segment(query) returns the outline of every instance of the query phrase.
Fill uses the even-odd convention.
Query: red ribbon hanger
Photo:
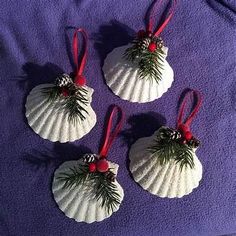
[[[173,2],[172,5],[171,10],[170,8],[169,14],[165,20],[161,25],[161,26],[154,31],[154,22],[155,14],[154,14],[157,10],[157,9],[162,1],[162,0],[156,1],[157,1],[153,4],[148,21],[148,23],[146,29],[147,32],[153,33],[154,36],[158,37],[167,25],[173,16],[176,6],[177,0],[170,0]]]
[[[73,36],[73,41],[72,43],[74,60],[76,67],[75,80],[75,84],[82,86],[86,84],[86,80],[84,76],[83,75],[84,68],[86,63],[87,53],[87,46],[88,38],[87,34],[85,30],[81,28],[77,29],[76,29]],[[79,65],[78,58],[79,39],[78,35],[79,31],[81,33],[84,39],[84,50],[83,55],[81,61],[81,62]]]
[[[184,98],[180,106],[179,112],[177,120],[177,128],[185,137],[185,139],[189,140],[192,138],[192,134],[190,130],[190,126],[194,118],[199,110],[202,103],[202,97],[199,91],[193,90],[191,90],[186,93]],[[184,112],[187,102],[191,100],[191,97],[195,98],[194,97],[194,95],[197,99],[197,102],[195,106],[190,114],[186,119],[185,122],[183,120]]]
[[[112,143],[120,131],[124,120],[124,115],[122,109],[118,106],[115,105],[112,110],[109,118],[108,123],[106,130],[105,138],[104,143],[99,154],[102,157],[106,157],[109,150],[112,144]],[[112,127],[113,119],[115,115],[115,114],[119,115],[120,112],[120,117],[119,122],[115,125],[113,133],[112,131]]]

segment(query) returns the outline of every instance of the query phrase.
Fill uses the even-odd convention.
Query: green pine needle
[[[141,79],[142,79],[148,76],[150,77],[158,83],[161,79],[162,74],[161,70],[163,69],[164,56],[160,53],[159,52],[158,48],[156,51],[152,52],[147,51],[147,50],[142,54],[142,58],[139,63],[139,75]]]
[[[125,58],[130,61],[133,62],[138,58],[140,58],[142,54],[143,50],[142,48],[138,46],[139,41],[137,40],[135,40],[132,42],[133,46],[131,47],[126,49],[124,56],[124,58]]]
[[[89,170],[87,165],[81,165],[80,167],[76,168],[77,167],[70,168],[71,173],[62,173],[61,176],[58,177],[58,179],[64,182],[63,188],[70,188],[75,187],[79,185],[84,183],[89,177]]]
[[[46,95],[48,99],[47,98],[47,102],[53,102],[59,97],[61,93],[61,89],[59,87],[55,86],[51,87],[47,87],[42,89],[43,94],[45,94]]]
[[[101,199],[102,201],[101,207],[106,207],[106,208],[109,214],[111,212],[116,208],[116,206],[120,204],[120,196],[117,190],[117,186],[114,183],[107,179],[105,175],[101,173],[97,173],[96,190],[95,196],[97,200]]]
[[[63,173],[57,178],[60,180],[64,182],[63,188],[70,188],[85,184],[91,188],[97,201],[101,199],[101,207],[105,207],[108,213],[112,212],[120,203],[120,196],[118,192],[117,187],[114,183],[109,180],[104,173],[96,172],[89,172],[88,166],[86,163],[85,165],[81,165],[77,167],[70,168],[71,172],[69,173]]]
[[[158,158],[161,165],[166,164],[172,159],[173,159],[178,163],[180,164],[180,169],[182,170],[184,166],[192,168],[194,168],[194,165],[192,148],[185,144],[183,144],[175,140],[161,139],[156,139],[156,144],[147,149],[154,155],[159,157]]]
[[[64,97],[61,93],[61,88],[56,86],[51,87],[43,88],[43,93],[48,97],[47,102],[52,103],[56,101],[59,98],[63,100],[62,106],[64,107],[66,112],[68,113],[68,118],[69,122],[73,122],[75,124],[77,120],[79,121],[83,120],[82,121],[86,118],[83,112],[87,113],[88,114],[87,110],[85,108],[88,104],[89,103],[87,97],[86,98],[88,91],[84,88],[80,87],[76,87],[76,89],[73,95],[68,95],[70,96]]]
[[[162,73],[161,70],[163,69],[164,63],[164,55],[165,55],[162,49],[158,48],[153,52],[148,51],[148,49],[143,49],[140,47],[140,43],[137,39],[133,41],[133,46],[127,49],[124,54],[124,58],[134,63],[135,61],[138,63],[139,69],[139,78],[142,79],[149,77],[157,83],[161,80]]]

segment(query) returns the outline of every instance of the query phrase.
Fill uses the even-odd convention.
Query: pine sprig
[[[136,62],[138,64],[139,68],[138,74],[140,79],[148,78],[148,77],[158,83],[161,80],[162,72],[164,64],[164,58],[165,54],[162,49],[158,47],[154,52],[150,52],[147,48],[144,48],[140,45],[142,44],[140,40],[136,39],[132,42],[133,45],[125,51],[124,56],[125,59],[134,63]]]
[[[106,208],[108,212],[109,213],[113,211],[116,207],[116,206],[120,204],[120,196],[117,190],[117,186],[114,183],[107,179],[105,175],[101,173],[96,173],[96,178],[98,179],[96,182],[96,191],[95,196],[97,200],[101,199],[102,201],[101,206]]]
[[[141,79],[145,79],[144,78],[149,76],[153,81],[154,79],[157,83],[162,80],[161,79],[162,74],[161,70],[163,70],[164,56],[161,49],[157,49],[157,50],[151,53],[147,51],[143,52],[142,57],[142,58],[139,63],[139,75]]]
[[[42,89],[43,95],[44,93],[47,97],[47,102],[54,102],[59,96],[60,98],[61,92],[61,88],[56,86],[52,86],[54,87],[47,87]]]
[[[180,164],[180,169],[182,170],[184,166],[189,166],[190,168],[194,168],[194,166],[193,153],[192,148],[185,144],[181,143],[177,140],[160,139],[156,139],[156,144],[148,148],[148,152],[149,150],[153,155],[158,156],[161,165],[168,163],[171,159],[173,159],[178,163]]]
[[[61,176],[58,177],[58,179],[64,182],[63,188],[70,188],[75,187],[79,185],[84,183],[89,177],[89,173],[90,174],[88,170],[88,166],[86,165],[80,165],[80,166],[76,168],[77,167],[70,168],[71,173],[62,173]]]
[[[113,182],[108,179],[104,173],[96,172],[89,172],[88,166],[89,165],[85,164],[77,167],[70,168],[71,172],[69,173],[62,173],[58,178],[59,180],[64,182],[63,188],[70,188],[78,186],[82,184],[85,184],[91,188],[97,201],[101,200],[101,207],[105,207],[108,213],[109,213],[115,209],[120,203],[120,196],[118,192],[117,187]]]
[[[88,104],[88,101],[86,97],[87,93],[87,90],[83,88],[78,87],[74,95],[66,97],[65,96],[65,101],[63,105],[68,113],[68,117],[69,121],[71,121],[75,123],[78,117],[82,120],[83,120],[86,118],[83,113],[84,112],[88,114],[87,110],[83,107],[89,105]],[[83,103],[83,106],[82,105]]]
[[[143,52],[143,49],[139,46],[139,42],[136,38],[132,43],[134,45],[129,48],[127,48],[124,54],[124,58],[125,58],[130,61],[133,62],[139,58],[140,58]]]
[[[186,145],[184,144],[180,145],[181,144],[177,144],[179,145],[182,147],[177,150],[177,155],[175,159],[176,161],[176,163],[180,163],[180,169],[183,170],[181,169],[185,166],[189,166],[191,169],[194,168],[194,164],[193,157],[192,149]]]
[[[161,165],[166,164],[169,162],[175,153],[175,146],[173,142],[172,141],[164,140],[156,140],[156,145],[152,146],[149,148],[148,149],[153,155],[157,155],[159,159]]]
[[[65,109],[65,112],[68,113],[68,118],[69,122],[73,122],[75,124],[76,121],[84,120],[86,118],[83,112],[87,113],[88,114],[87,110],[85,108],[89,103],[87,98],[88,90],[82,87],[77,87],[73,86],[72,88],[68,87],[68,91],[72,93],[67,96],[66,97],[62,95],[62,88],[61,88],[57,86],[53,86],[51,87],[43,88],[43,92],[47,97],[47,102],[52,103],[56,101],[57,98],[62,99],[62,107],[66,108]]]

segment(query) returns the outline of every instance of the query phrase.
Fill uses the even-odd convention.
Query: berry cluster
[[[166,127],[163,127],[160,132],[160,139],[162,139],[175,140],[179,142],[187,145],[193,148],[197,148],[200,144],[200,141],[193,136],[189,128],[183,124],[178,127],[178,130]]]
[[[163,45],[163,40],[159,37],[155,37],[150,31],[146,32],[145,30],[140,30],[137,34],[139,40],[141,44],[139,45],[143,48],[147,48],[149,50],[147,51],[153,52],[158,48],[162,48],[164,44]]]
[[[109,180],[114,181],[115,179],[115,174],[109,170],[109,164],[105,157],[100,156],[95,154],[85,154],[83,158],[83,161],[88,164],[89,171],[90,173],[94,172],[98,171],[96,172],[104,173]]]
[[[183,124],[181,124],[178,128],[178,129],[182,136],[182,139],[183,143],[188,145],[194,148],[196,148],[200,145],[200,141],[194,137],[190,130],[190,128]]]

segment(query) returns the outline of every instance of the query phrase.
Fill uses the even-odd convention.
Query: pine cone
[[[165,45],[164,44],[163,40],[159,37],[154,37],[153,40],[157,45],[160,49],[161,48]]]
[[[176,130],[173,130],[172,134],[171,132],[170,135],[170,139],[175,140],[182,138],[181,137],[181,133]]]
[[[83,162],[87,163],[96,162],[94,161],[98,159],[98,156],[95,154],[85,154],[83,157]]]
[[[163,127],[160,131],[160,138],[163,139],[167,139],[176,140],[181,138],[181,133],[178,131],[177,130],[166,127],[164,129]]]
[[[200,141],[197,139],[193,137],[190,141],[189,140],[187,144],[191,147],[194,148],[198,148],[200,144]]]
[[[113,172],[109,171],[105,172],[104,174],[108,180],[111,180],[109,181],[114,182],[116,177],[116,176]]]
[[[147,49],[151,41],[151,39],[149,38],[146,38],[142,39],[139,43],[139,47],[143,50]]]
[[[62,74],[62,75],[56,78],[55,82],[56,86],[61,87],[65,87],[69,85],[69,84],[73,84],[73,80],[71,78],[68,74]]]

